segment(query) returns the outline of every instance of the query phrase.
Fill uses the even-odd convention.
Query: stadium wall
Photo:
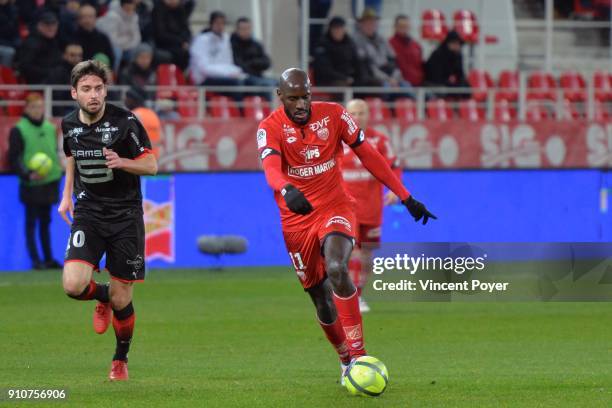
[[[612,224],[608,210],[608,192],[612,187],[612,178],[608,171],[592,170],[431,170],[404,172],[404,180],[417,198],[422,198],[440,219],[425,226],[415,224],[400,205],[386,208],[383,241],[422,241],[571,242],[604,242],[612,240]],[[289,265],[280,230],[278,211],[262,172],[231,172],[227,173],[185,173],[148,179],[143,184],[146,199],[145,210],[149,233],[149,265],[153,267],[196,267]],[[23,208],[18,200],[18,182],[15,176],[0,176],[0,189],[3,193],[0,202],[0,215],[2,222],[0,230],[0,271],[26,270],[30,267],[23,238],[24,220]],[[224,256],[219,259],[199,253],[196,246],[197,237],[209,234],[237,234],[248,238],[249,248],[245,254]],[[69,230],[54,209],[52,228],[53,252],[58,259],[62,258]]]

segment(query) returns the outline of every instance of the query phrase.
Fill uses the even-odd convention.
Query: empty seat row
[[[445,121],[457,118],[470,121],[481,121],[486,119],[486,106],[485,102],[470,98],[453,103],[443,99],[432,99],[426,102],[425,109],[425,118],[441,121]],[[378,121],[395,118],[405,121],[417,121],[417,109],[416,102],[408,98],[402,98],[394,101],[394,112],[381,98],[371,97],[365,99],[369,107],[371,120]],[[556,106],[551,101],[531,100],[526,103],[526,120],[531,121],[536,121],[555,118]],[[518,118],[516,103],[505,99],[496,100],[493,106],[493,119],[499,121],[510,121]],[[580,110],[576,104],[566,99],[562,103],[558,119],[577,119],[586,117],[586,113]],[[594,120],[607,120],[611,117],[606,102],[597,100],[594,104]]]
[[[582,102],[587,100],[587,84],[585,78],[579,73],[575,71],[564,71],[559,77],[558,83],[552,74],[546,72],[536,71],[530,73],[527,78],[527,99],[557,100],[558,90],[562,90],[562,97],[572,102]],[[468,76],[468,81],[472,89],[472,97],[480,102],[487,99],[489,89],[496,89],[495,96],[496,100],[517,101],[519,92],[519,71],[503,70],[499,75],[497,87],[488,72],[480,70],[471,70]],[[612,101],[612,74],[602,71],[595,71],[592,77],[595,99],[601,101]]]

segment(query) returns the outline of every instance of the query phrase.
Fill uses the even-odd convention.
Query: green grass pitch
[[[196,270],[152,271],[145,282],[135,289],[136,330],[130,354],[130,382],[113,384],[106,380],[114,347],[112,326],[104,336],[94,334],[91,324],[94,302],[77,302],[63,295],[59,272],[0,273],[0,387],[69,389],[66,403],[30,403],[0,401],[0,406],[189,407],[375,407],[612,407],[612,306],[608,303],[424,303],[372,302],[372,311],[364,317],[367,350],[387,364],[391,379],[386,393],[378,398],[355,398],[338,385],[339,366],[334,352],[316,323],[313,307],[292,272],[285,268],[244,268],[219,271]]]

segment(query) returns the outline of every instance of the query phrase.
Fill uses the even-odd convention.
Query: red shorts
[[[377,248],[380,246],[381,236],[381,225],[374,225],[358,224],[358,232],[357,241],[360,246],[363,243],[367,243],[370,248]]]
[[[339,234],[345,236],[354,242],[355,236],[355,216],[352,207],[347,205],[343,205],[322,212],[315,223],[303,230],[297,231],[283,231],[284,240],[295,271],[304,289],[312,287],[323,281],[326,277],[325,264],[322,249],[325,238],[331,234]]]

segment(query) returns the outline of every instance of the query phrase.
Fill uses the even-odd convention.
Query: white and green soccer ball
[[[44,177],[48,174],[51,169],[53,162],[51,158],[46,154],[42,152],[36,152],[30,159],[27,164],[28,169],[37,173],[42,177]]]
[[[384,392],[387,386],[389,378],[388,370],[382,361],[372,356],[362,356],[352,362],[345,376],[345,386],[350,394],[361,396],[379,396]]]

